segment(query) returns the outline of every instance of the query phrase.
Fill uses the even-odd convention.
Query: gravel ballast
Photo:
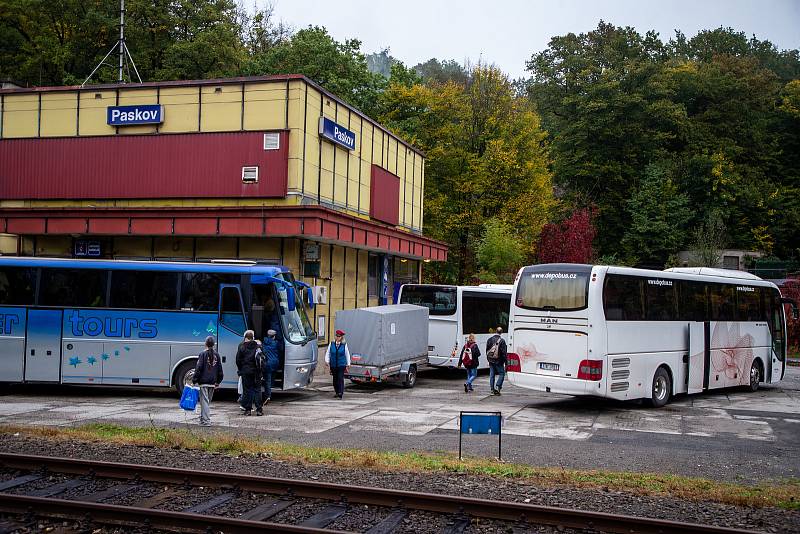
[[[672,497],[644,496],[625,492],[567,487],[543,487],[516,480],[471,475],[431,472],[412,473],[343,468],[287,462],[264,456],[250,456],[234,457],[200,451],[117,445],[113,444],[60,441],[5,434],[0,437],[0,451],[9,452],[183,468],[264,476],[313,480],[335,483],[465,496],[481,499],[502,500],[690,522],[770,532],[793,533],[800,531],[800,512],[771,508],[741,507],[710,502],[682,500]],[[410,517],[412,521],[404,524],[404,530],[417,532],[441,525],[434,525],[442,518],[431,518],[430,525],[422,512],[414,512]],[[337,527],[358,529],[378,512],[365,508],[363,513],[337,523]],[[470,532],[495,531],[494,525],[485,524],[485,529],[473,523],[469,528]],[[202,492],[206,498],[220,492],[206,487]],[[235,501],[228,506],[236,507]]]

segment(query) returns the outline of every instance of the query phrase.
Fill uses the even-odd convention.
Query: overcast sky
[[[780,49],[800,48],[800,0],[481,0],[440,1],[434,0],[271,0],[277,17],[297,29],[313,24],[325,26],[337,41],[355,37],[362,41],[365,54],[389,47],[393,56],[412,66],[431,58],[475,61],[479,59],[495,64],[514,77],[524,76],[525,62],[535,52],[543,50],[552,36],[590,31],[601,19],[619,26],[632,26],[642,33],[651,29],[657,31],[663,40],[668,40],[678,28],[691,38],[698,30],[728,27],[771,41]],[[270,0],[255,0],[261,6]]]

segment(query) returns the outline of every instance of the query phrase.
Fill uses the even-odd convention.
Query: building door
[[[28,313],[27,328],[27,340],[25,352],[25,381],[39,381],[58,382],[60,378],[62,325],[62,310],[31,309]]]

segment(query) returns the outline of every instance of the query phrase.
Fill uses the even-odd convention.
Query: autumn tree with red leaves
[[[595,218],[596,213],[594,208],[583,208],[575,211],[561,223],[547,223],[542,230],[538,248],[539,263],[590,263],[594,258],[593,241],[596,235]]]
[[[800,319],[792,319],[791,307],[786,306],[787,332],[787,338],[789,351],[796,353],[800,352]],[[785,297],[789,298],[800,304],[800,278],[790,278],[785,281],[781,288],[781,294]]]

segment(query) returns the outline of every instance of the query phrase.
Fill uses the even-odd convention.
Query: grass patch
[[[800,480],[794,479],[768,484],[748,485],[685,476],[597,470],[573,470],[506,463],[485,459],[466,459],[460,462],[455,455],[442,453],[384,452],[367,450],[312,447],[240,437],[226,433],[201,434],[185,429],[173,429],[152,427],[132,427],[104,424],[90,424],[71,428],[51,428],[16,426],[0,426],[0,433],[18,433],[22,435],[57,440],[74,440],[117,444],[198,450],[235,456],[248,455],[265,455],[274,459],[307,464],[401,472],[457,473],[511,479],[543,486],[566,486],[627,492],[640,495],[667,496],[698,501],[702,500],[734,505],[760,507],[771,506],[792,510],[800,510]]]

